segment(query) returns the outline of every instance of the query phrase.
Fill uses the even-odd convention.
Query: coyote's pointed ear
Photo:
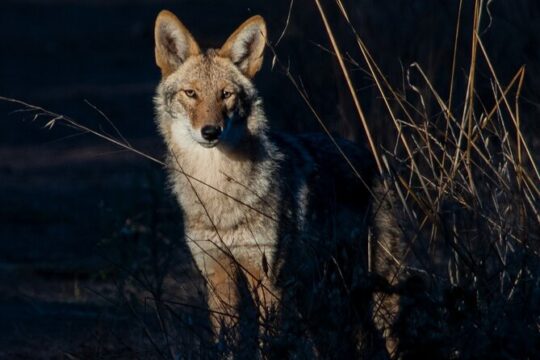
[[[200,49],[193,37],[187,29],[174,14],[166,10],[162,10],[159,14],[156,20],[154,33],[155,39],[155,52],[156,62],[162,72],[163,78],[175,71],[188,57],[200,54]]]
[[[247,77],[252,78],[261,68],[263,60],[263,55],[266,39],[266,26],[263,18],[257,15],[252,17],[243,23],[227,40],[219,51],[219,55],[230,58],[235,64]]]

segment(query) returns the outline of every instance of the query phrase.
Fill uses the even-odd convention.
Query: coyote
[[[168,149],[169,182],[184,214],[185,237],[197,266],[207,280],[208,302],[216,332],[234,322],[244,305],[251,304],[258,310],[256,332],[262,331],[261,325],[275,310],[280,328],[271,333],[284,340],[275,342],[274,347],[283,352],[300,351],[310,344],[323,359],[355,354],[374,340],[370,309],[370,270],[390,279],[395,260],[386,254],[397,255],[397,231],[390,217],[375,215],[374,207],[388,210],[387,204],[376,206],[379,191],[376,185],[376,170],[370,152],[365,148],[342,139],[332,139],[325,135],[302,134],[296,136],[270,132],[262,102],[252,80],[261,67],[266,43],[266,26],[262,17],[254,16],[243,23],[219,49],[202,50],[185,26],[170,11],[162,10],[155,23],[155,58],[163,76],[155,97],[157,123]],[[375,246],[367,247],[370,232],[385,248],[384,254]]]

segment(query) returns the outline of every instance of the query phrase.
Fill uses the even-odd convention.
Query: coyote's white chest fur
[[[260,154],[261,159],[254,161],[251,157],[258,154],[242,154],[247,157],[236,158],[228,155],[218,148],[207,149],[197,145],[192,147],[183,148],[176,142],[182,138],[181,134],[176,134],[173,125],[172,138],[175,143],[171,148],[170,162],[172,166],[184,172],[171,176],[173,189],[184,212],[187,241],[199,267],[204,268],[209,256],[218,258],[225,252],[230,252],[234,257],[241,258],[250,257],[260,265],[263,255],[272,263],[272,249],[276,244],[276,216],[275,211],[279,197],[279,190],[271,183],[277,166],[276,159],[271,157],[269,153]],[[258,149],[257,151],[268,151],[268,149]]]

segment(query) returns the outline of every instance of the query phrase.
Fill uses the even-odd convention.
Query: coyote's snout
[[[258,345],[256,334],[261,327],[281,340],[279,352],[305,351],[314,345],[321,358],[348,358],[359,351],[360,344],[374,344],[370,310],[371,294],[368,289],[368,259],[373,258],[373,269],[388,278],[395,259],[399,257],[396,231],[390,219],[373,212],[373,208],[388,210],[387,206],[371,206],[380,200],[375,189],[375,173],[371,155],[366,149],[341,139],[332,142],[324,135],[291,135],[270,133],[261,100],[251,79],[261,68],[266,40],[266,26],[260,15],[250,18],[229,37],[221,48],[202,51],[190,33],[172,13],[163,10],[158,16],[155,27],[155,57],[163,76],[155,97],[157,123],[167,145],[170,183],[184,214],[185,236],[198,267],[208,281],[209,305],[216,329],[234,324],[245,306],[253,303],[260,314],[253,319],[257,324],[243,345],[255,349]],[[385,251],[380,253],[378,246],[367,247],[368,231],[372,223],[380,225],[374,232]]]

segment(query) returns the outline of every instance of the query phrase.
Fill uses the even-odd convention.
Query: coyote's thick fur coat
[[[158,16],[155,29],[156,61],[162,72],[162,80],[157,89],[155,100],[158,126],[167,146],[170,182],[184,214],[185,236],[198,267],[208,281],[210,310],[217,314],[216,326],[229,323],[227,314],[235,314],[247,293],[255,303],[279,310],[282,327],[294,334],[310,333],[318,353],[335,356],[354,353],[361,335],[370,331],[368,264],[368,229],[373,221],[375,168],[368,150],[344,140],[333,142],[324,135],[291,136],[269,132],[261,100],[251,80],[261,67],[266,38],[265,22],[260,16],[252,17],[236,30],[220,49],[201,50],[189,32],[171,12],[163,11]],[[386,276],[393,265],[373,245],[375,270]],[[390,218],[378,217],[378,221],[389,239],[396,239]],[[383,245],[390,254],[394,251],[396,243],[389,241]]]

